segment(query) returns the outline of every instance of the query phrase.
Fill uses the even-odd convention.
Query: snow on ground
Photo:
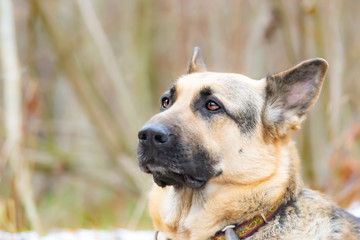
[[[111,231],[93,230],[89,230],[82,229],[75,231],[58,231],[60,230],[53,231],[48,234],[44,236],[39,236],[37,233],[32,231],[30,232],[15,233],[15,234],[4,232],[0,230],[0,240],[153,240],[155,232],[153,231],[131,231],[123,229],[118,229]],[[350,213],[360,218],[360,202],[355,202],[347,209]]]
[[[153,240],[155,232],[153,231],[130,231],[123,229],[117,229],[113,231],[86,230],[81,229],[76,231],[55,231],[50,233],[45,236],[40,236],[35,232],[26,232],[11,234],[0,230],[0,240]]]

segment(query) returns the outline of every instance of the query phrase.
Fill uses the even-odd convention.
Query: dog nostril
[[[146,133],[142,132],[141,131],[138,135],[139,140],[144,141],[148,140],[147,139],[147,137]]]
[[[162,124],[157,123],[155,124],[148,124],[143,127],[139,132],[138,134],[139,144],[141,144],[148,147],[156,147],[165,146],[165,145],[170,143],[171,138],[170,137],[171,135],[169,130],[166,126]]]
[[[154,142],[161,143],[166,143],[168,139],[168,136],[164,134],[160,134],[162,135],[155,135],[154,140],[156,141]]]

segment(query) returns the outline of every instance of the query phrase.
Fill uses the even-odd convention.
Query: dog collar
[[[250,236],[254,233],[262,226],[265,224],[278,212],[282,205],[283,204],[279,202],[272,208],[265,213],[265,215],[263,214],[256,216],[252,219],[239,225],[229,225],[224,228],[224,229],[220,231],[210,238],[210,240],[219,240],[238,239],[244,239]],[[237,234],[238,238],[236,236]]]
[[[229,225],[227,226],[210,238],[210,240],[227,240],[244,239],[250,236],[258,230],[258,229],[269,221],[270,221],[273,216],[279,211],[282,206],[282,203],[278,202],[274,207],[269,210],[265,214],[261,214],[246,222],[239,225]],[[157,231],[155,233],[154,239],[156,240],[160,240],[159,236],[161,232]]]

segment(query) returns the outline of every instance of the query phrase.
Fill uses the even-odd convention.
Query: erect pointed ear
[[[306,114],[316,101],[320,93],[325,75],[328,68],[328,63],[323,59],[318,58],[305,61],[286,71],[266,77],[265,100],[265,104],[262,118],[266,132],[268,132],[274,137],[280,137],[286,134],[291,129],[299,129],[302,122],[305,118]]]
[[[198,47],[194,47],[191,58],[190,58],[187,70],[187,73],[190,74],[196,72],[203,72],[207,71],[206,65],[205,65],[201,56],[200,48]]]

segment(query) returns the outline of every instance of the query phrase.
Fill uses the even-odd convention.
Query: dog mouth
[[[154,182],[160,187],[172,186],[180,188],[185,186],[193,189],[197,189],[202,187],[206,184],[207,180],[206,178],[191,175],[189,174],[183,174],[173,171],[166,169],[162,167],[147,166],[145,167],[141,167],[141,170],[149,174],[152,174]]]
[[[201,180],[203,179],[196,178],[190,175],[185,175],[183,176],[185,184],[189,187],[192,188],[200,188],[205,185],[206,181],[207,182],[206,180]]]
[[[166,175],[153,174],[153,177],[154,181],[158,186],[163,187],[169,186],[182,187],[185,185],[190,188],[196,189],[200,188],[205,185],[206,181],[198,178],[196,178],[190,175],[181,175],[174,173]]]

